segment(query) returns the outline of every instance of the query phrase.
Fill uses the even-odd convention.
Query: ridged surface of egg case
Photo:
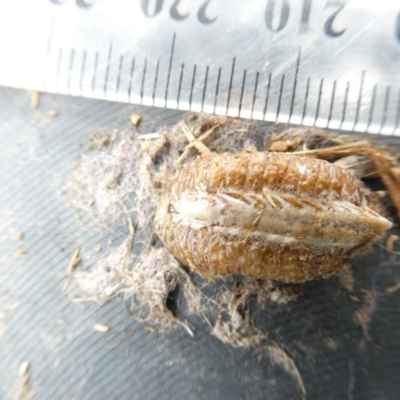
[[[247,277],[271,279],[283,282],[296,283],[328,277],[344,266],[353,257],[361,253],[386,230],[393,226],[390,222],[371,209],[367,189],[349,172],[326,161],[284,153],[264,152],[245,152],[237,154],[227,153],[202,157],[187,165],[166,185],[155,219],[155,229],[167,248],[182,262],[209,278],[224,275],[240,274]]]

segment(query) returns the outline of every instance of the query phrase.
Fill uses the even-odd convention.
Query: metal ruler
[[[390,0],[106,0],[0,0],[0,85],[94,98],[288,123],[400,136],[400,2]]]

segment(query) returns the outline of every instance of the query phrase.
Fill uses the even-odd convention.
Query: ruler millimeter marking
[[[294,123],[320,127],[400,136],[400,4],[391,0],[372,1],[360,0],[216,0],[118,0],[46,0],[34,3],[28,0],[16,0],[0,6],[0,49],[2,56],[0,67],[0,84],[17,87],[110,100],[244,117],[286,123]]]

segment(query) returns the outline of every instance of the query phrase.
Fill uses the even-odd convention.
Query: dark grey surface
[[[30,360],[30,388],[36,399],[301,399],[300,394],[291,376],[272,363],[264,349],[247,350],[231,348],[210,335],[207,325],[195,321],[195,337],[191,339],[183,329],[164,336],[151,333],[131,319],[117,300],[106,304],[74,303],[61,289],[66,279],[66,267],[75,248],[81,245],[84,266],[91,262],[84,258],[99,244],[107,243],[108,237],[85,220],[85,215],[69,209],[59,193],[73,165],[77,163],[91,131],[97,128],[109,131],[117,127],[126,127],[131,113],[136,111],[143,116],[143,129],[152,130],[159,125],[174,123],[182,114],[178,112],[47,94],[41,96],[39,110],[29,109],[29,93],[19,90],[0,88],[0,381],[0,399],[15,399],[20,393],[18,370],[24,360]],[[362,303],[351,302],[348,293],[335,278],[307,284],[304,296],[289,305],[272,305],[267,309],[256,313],[257,324],[269,332],[270,339],[280,345],[295,361],[307,389],[307,399],[400,399],[400,311],[399,292],[385,295],[385,290],[400,280],[399,262],[382,248],[375,246],[374,251],[355,262],[352,267],[356,281],[355,295]],[[368,318],[368,333],[353,321],[354,312],[362,305],[364,289],[373,291],[377,304]],[[112,329],[106,334],[94,331],[92,327],[96,322],[109,325]],[[15,258],[13,252],[20,249],[29,253],[25,259]],[[47,110],[59,109],[59,117],[47,117]],[[25,232],[24,240],[14,240],[15,232]],[[65,318],[65,326],[58,323],[60,318]],[[390,233],[400,233],[397,225]],[[18,301],[19,307],[10,309]]]

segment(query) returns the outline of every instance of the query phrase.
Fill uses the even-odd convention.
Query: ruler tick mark
[[[242,84],[241,93],[239,102],[238,117],[240,116],[241,111],[242,107],[242,103],[244,92],[245,83],[246,79],[246,70],[244,70]]]
[[[370,108],[368,121],[366,129],[366,133],[372,122],[374,112],[376,96],[377,86],[377,84],[374,84],[372,96]]]
[[[140,92],[141,104],[143,104],[144,88],[146,72],[147,64],[147,56],[144,60],[143,72],[142,77],[141,87]]]
[[[178,88],[177,101],[177,107],[179,110],[179,105],[181,89],[183,77],[184,69],[184,62],[183,64],[182,62],[181,67],[179,82]]]
[[[51,51],[52,44],[52,40],[54,32],[54,17],[52,17],[51,20],[49,34],[48,33],[47,49],[46,53],[47,57],[50,55]]]
[[[63,54],[63,50],[61,47],[59,48],[57,64],[56,75],[56,86],[58,86],[59,74],[60,76],[61,63]]]
[[[74,61],[75,53],[75,49],[73,48],[71,48],[70,53],[70,59],[68,73],[68,80],[67,82],[68,90],[70,93],[71,88],[70,87],[72,73]]]
[[[285,76],[285,74],[283,74],[281,80],[280,90],[279,95],[277,111],[276,118],[278,119],[280,112],[282,96],[284,84]]]
[[[268,105],[270,89],[271,81],[271,73],[269,73],[269,77],[268,80],[266,96],[265,101],[263,113],[263,119],[265,119],[266,114]]]
[[[83,83],[84,75],[86,64],[86,60],[87,54],[86,50],[83,51],[82,60],[81,69],[80,73],[80,77],[79,86],[81,94],[82,94],[83,88]]]
[[[116,84],[116,92],[118,95],[119,90],[121,74],[122,70],[123,60],[124,57],[121,53],[120,58],[118,72],[118,74]]]
[[[356,112],[355,120],[353,129],[354,129],[358,122],[362,99],[364,82],[365,76],[365,71],[363,71],[361,75],[360,87],[357,105]]]
[[[221,73],[221,67],[219,67],[218,76],[217,78],[216,89],[214,103],[214,113],[216,112],[216,108],[218,96],[219,88]]]
[[[165,94],[165,106],[167,103],[168,94],[170,79],[171,71],[172,67],[173,57],[175,45],[176,34],[174,31],[173,35],[172,44],[171,48],[169,64],[168,71],[166,87]]]
[[[230,101],[231,92],[232,88],[233,80],[235,65],[235,58],[233,58],[231,72],[229,87],[228,91],[228,95],[226,109],[226,114],[227,116],[228,112]]]
[[[328,122],[327,126],[329,126],[331,119],[333,111],[333,107],[334,103],[336,88],[336,79],[333,84],[332,94],[331,99],[330,105],[330,109],[328,118]]]
[[[398,100],[397,104],[396,117],[394,127],[393,134],[399,128],[400,116],[400,90],[399,88],[398,95]]]
[[[303,110],[301,124],[303,124],[305,117],[307,108],[307,104],[309,91],[310,81],[310,77],[307,78],[306,90],[303,107]]]
[[[134,72],[135,64],[135,58],[133,55],[131,62],[130,78],[129,82],[128,91],[128,95],[130,99],[131,97],[132,81]]]
[[[293,113],[294,103],[296,91],[298,76],[299,69],[300,65],[301,52],[301,48],[300,46],[299,51],[296,65],[294,83],[292,92],[292,96],[290,109],[289,116],[289,123]]]
[[[103,89],[105,97],[106,97],[107,87],[109,75],[110,65],[112,50],[112,46],[113,48],[112,42],[110,42],[108,56],[107,64],[106,69],[104,84]]]
[[[259,76],[259,72],[257,70],[256,76],[254,89],[253,93],[253,97],[251,111],[250,118],[253,118],[254,107],[255,105],[257,89]]]
[[[317,119],[318,121],[320,107],[321,97],[323,85],[324,80],[322,79],[321,78],[319,88],[318,101],[317,99],[316,113],[315,117],[314,126],[316,126]]]
[[[342,113],[342,117],[339,129],[341,129],[343,124],[346,117],[347,108],[348,96],[349,92],[350,84],[351,83],[347,82],[345,94],[345,98],[344,100]]]
[[[95,87],[97,74],[97,70],[99,55],[99,54],[96,50],[95,57],[94,66],[93,71],[92,86],[92,90],[94,93]]]
[[[193,92],[195,80],[196,70],[196,64],[195,64],[193,69],[193,73],[192,78],[191,87],[189,99],[189,109],[191,109],[192,101]]]
[[[208,80],[209,66],[207,65],[206,71],[204,84],[203,91],[202,99],[201,112],[203,112],[205,99],[206,94],[207,80]]]
[[[381,131],[383,127],[384,127],[386,123],[388,106],[389,102],[390,94],[390,86],[387,86],[386,88],[385,95],[385,99],[384,103],[383,114],[381,123],[380,130]]]
[[[159,66],[160,61],[158,60],[157,62],[155,74],[154,81],[152,97],[153,107],[155,103],[155,98],[157,82],[158,78]]]

